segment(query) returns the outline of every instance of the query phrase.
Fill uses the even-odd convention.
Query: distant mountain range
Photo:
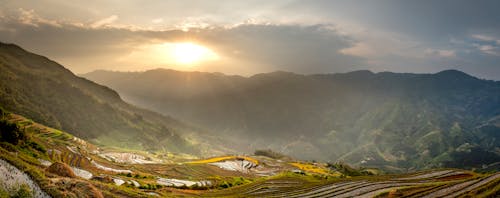
[[[26,116],[37,122],[59,129],[63,130],[101,145],[143,150],[160,150],[177,153],[199,154],[204,150],[210,151],[196,141],[187,138],[190,134],[204,135],[199,130],[169,117],[125,103],[116,92],[109,88],[95,83],[84,78],[76,76],[64,67],[45,57],[28,52],[15,45],[0,43],[0,106],[9,111]]]
[[[258,149],[270,149],[299,158],[346,162],[361,166],[376,166],[388,168],[417,169],[435,167],[473,167],[484,168],[497,165],[500,160],[500,82],[479,79],[457,70],[448,70],[433,74],[419,74],[360,71],[338,74],[301,75],[282,71],[255,75],[250,77],[230,76],[218,73],[189,72],[161,69],[142,72],[125,72],[95,71],[81,76],[117,90],[125,100],[137,105],[151,109],[210,130],[217,135],[238,143],[239,149],[248,152]]]

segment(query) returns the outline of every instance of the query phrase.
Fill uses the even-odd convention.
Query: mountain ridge
[[[147,73],[170,72],[174,73],[195,74],[209,74],[221,76],[231,77],[250,78],[261,75],[281,75],[304,76],[319,76],[352,75],[360,75],[369,76],[374,75],[374,76],[387,74],[392,75],[409,75],[413,76],[424,75],[450,75],[455,76],[470,77],[481,80],[489,81],[500,82],[500,80],[482,79],[471,75],[467,73],[457,69],[446,69],[432,73],[418,73],[398,72],[386,71],[374,72],[370,70],[355,70],[347,72],[335,73],[324,73],[302,74],[289,71],[279,70],[272,71],[268,72],[258,73],[247,76],[235,74],[227,74],[220,72],[193,71],[186,71],[159,67],[152,69],[137,71],[132,71],[112,70],[100,69],[84,73],[76,74],[79,76],[88,76],[97,74],[102,72],[121,73],[130,73],[134,74],[141,73]]]
[[[133,73],[105,72],[101,73],[102,78],[90,75],[83,76],[99,83],[107,85],[118,91],[126,100],[138,105],[165,113],[175,115],[181,119],[210,130],[222,136],[230,134],[237,140],[241,138],[250,142],[239,141],[249,151],[263,147],[279,151],[297,158],[332,160],[342,159],[349,163],[366,166],[391,166],[413,168],[452,166],[466,166],[459,159],[459,147],[466,143],[486,154],[496,156],[492,160],[499,160],[498,137],[493,133],[478,128],[494,117],[500,115],[500,82],[480,79],[456,70],[446,70],[432,74],[419,74],[361,71],[337,74],[321,74],[305,75],[279,71],[246,77],[215,76],[205,73],[194,73],[165,70],[155,70],[162,72],[149,73],[137,72]],[[487,124],[493,132],[500,130],[491,124]],[[133,75],[134,81],[126,80]]]

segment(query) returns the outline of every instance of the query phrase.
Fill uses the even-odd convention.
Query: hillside
[[[99,85],[83,78],[76,76],[64,67],[45,57],[30,53],[15,45],[0,43],[0,106],[9,111],[29,117],[36,121],[51,127],[66,131],[95,143],[102,145],[144,150],[164,150],[179,153],[201,154],[199,148],[195,146],[197,142],[193,140],[187,140],[186,136],[199,131],[176,120],[150,111],[138,108],[124,102],[116,92],[107,87]]]
[[[500,173],[481,174],[465,170],[453,169],[429,170],[397,175],[384,175],[375,169],[356,170],[344,164],[331,164],[304,162],[291,159],[278,160],[262,156],[223,156],[199,160],[193,160],[182,158],[173,158],[163,153],[139,152],[132,152],[124,150],[100,148],[68,133],[39,124],[16,114],[7,113],[0,109],[0,197],[29,197],[33,195],[37,197],[149,197],[153,196],[170,197],[321,197],[329,196],[342,197],[435,197],[439,196],[450,197],[494,197],[499,195]]]
[[[186,72],[159,69],[142,72],[125,72],[95,71],[82,76],[117,90],[126,101],[167,114],[211,130],[215,133],[239,143],[239,148],[249,152],[255,149],[269,148],[301,159],[319,159],[329,161],[342,161],[361,166],[373,166],[396,170],[403,168],[408,170],[437,167],[486,168],[497,167],[500,160],[500,82],[479,79],[456,70],[448,70],[433,74],[415,74],[361,71],[339,74],[302,75],[286,72],[277,72],[260,74],[249,77],[229,76],[218,73]]]

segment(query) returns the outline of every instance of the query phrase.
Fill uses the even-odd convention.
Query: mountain
[[[301,75],[282,71],[260,74],[249,77],[223,75],[219,73],[185,72],[162,69],[141,72],[125,72],[95,71],[81,76],[117,90],[126,101],[170,115],[208,129],[220,136],[239,142],[240,148],[248,152],[257,149],[272,149],[288,155],[305,159],[316,159],[346,162],[361,166],[376,166],[390,169],[400,167],[407,169],[417,169],[435,167],[488,167],[500,162],[500,82],[479,79],[457,70],[448,70],[433,74],[420,74],[360,71],[336,74]]]
[[[35,121],[51,127],[63,130],[101,145],[144,150],[163,150],[171,152],[199,154],[200,150],[192,140],[188,140],[185,136],[191,133],[195,133],[196,129],[182,123],[172,118],[164,116],[154,112],[142,109],[124,102],[116,92],[109,88],[75,75],[59,64],[45,57],[28,52],[15,45],[0,43],[0,106],[9,111],[29,117]]]

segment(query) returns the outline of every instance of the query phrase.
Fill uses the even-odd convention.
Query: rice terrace
[[[98,147],[64,132],[38,124],[21,116],[3,112],[2,121],[14,125],[24,132],[26,142],[1,148],[2,158],[1,164],[2,186],[8,189],[14,189],[18,182],[25,183],[29,189],[36,193],[36,197],[62,197],[66,196],[73,197],[83,196],[92,197],[137,197],[160,196],[199,197],[496,197],[499,190],[500,173],[487,173],[483,174],[457,169],[437,169],[405,174],[382,174],[372,169],[356,170],[344,164],[328,164],[276,159],[265,156],[226,156],[190,161],[180,160],[176,162],[161,162],[162,154],[121,152],[116,148],[110,149],[115,156],[119,151],[122,156],[129,156],[129,161],[123,157],[118,160],[107,157],[108,149]],[[15,168],[11,164],[21,168]]]

